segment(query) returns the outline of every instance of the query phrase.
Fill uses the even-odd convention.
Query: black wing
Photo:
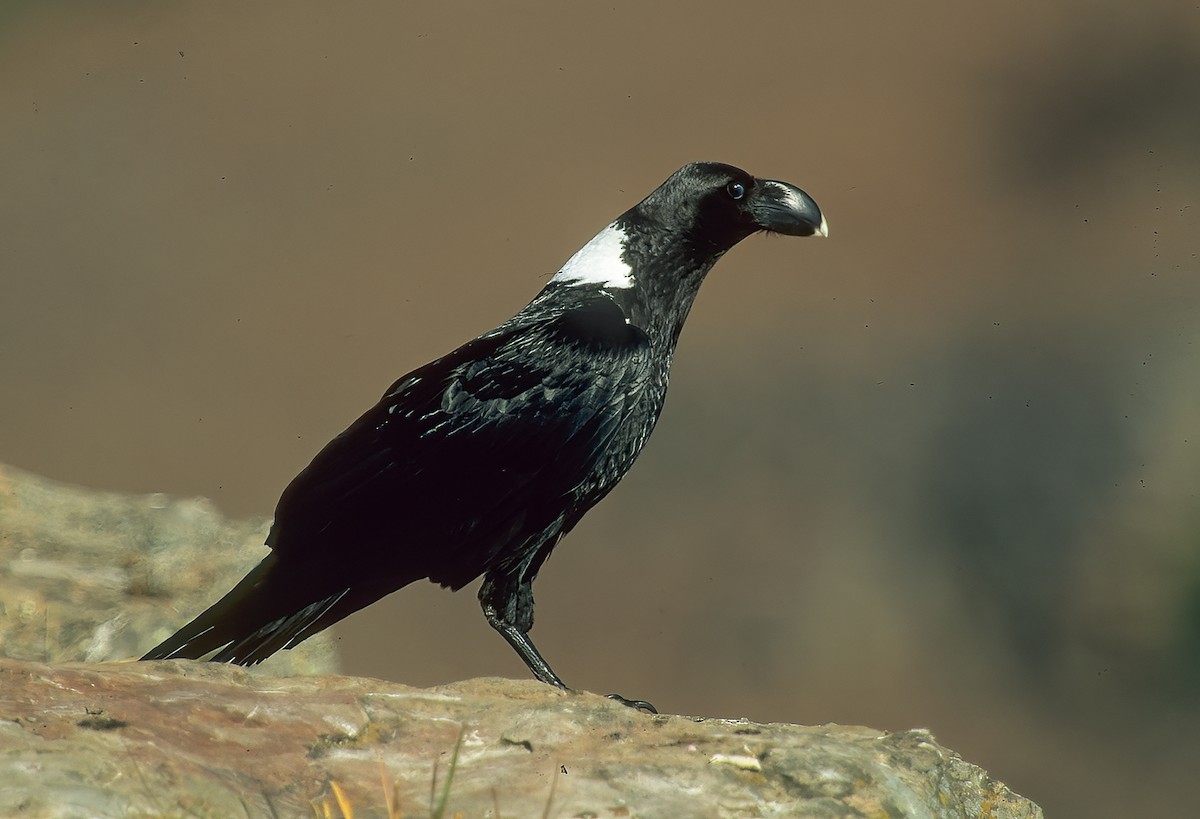
[[[283,492],[268,541],[281,564],[302,565],[319,586],[381,585],[385,593],[423,576],[457,589],[489,569],[526,560],[549,538],[557,539],[617,482],[631,464],[648,429],[631,433],[627,422],[639,404],[650,367],[649,344],[644,332],[628,324],[621,309],[600,293],[563,312],[529,321],[516,320],[401,378],[370,411],[328,444]]]

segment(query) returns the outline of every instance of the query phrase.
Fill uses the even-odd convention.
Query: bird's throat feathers
[[[630,323],[646,331],[654,343],[665,341],[672,349],[704,277],[723,252],[712,253],[708,248],[693,247],[686,234],[645,228],[634,211],[623,215],[603,229],[570,258],[552,278],[543,295],[566,288],[605,292],[625,313]]]

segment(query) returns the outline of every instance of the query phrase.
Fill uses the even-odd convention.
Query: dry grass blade
[[[335,799],[344,819],[353,819],[353,809],[343,789],[338,782],[331,780],[330,785]]]
[[[401,783],[391,778],[387,771],[383,758],[382,751],[378,751],[378,758],[380,777],[380,781],[384,796],[387,819],[403,819],[400,807],[401,802],[400,793]],[[435,778],[436,776],[436,765],[435,767]]]

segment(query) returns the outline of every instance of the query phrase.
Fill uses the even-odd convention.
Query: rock
[[[0,816],[59,817],[191,816],[196,817],[391,816],[736,817],[975,817],[1036,819],[1042,811],[937,743],[925,730],[890,734],[859,727],[811,727],[645,714],[592,694],[559,691],[534,681],[476,680],[425,690],[365,678],[272,675],[336,671],[330,639],[323,634],[253,670],[193,661],[101,662],[138,656],[213,601],[262,557],[266,522],[227,523],[206,501],[88,492],[0,466],[0,592],[0,667]],[[444,811],[433,805],[445,791]]]
[[[177,500],[158,494],[135,496],[93,491],[64,485],[0,464],[0,655],[18,659],[56,662],[78,660],[96,661],[138,657],[213,603],[268,552],[263,544],[268,521],[228,522],[203,499]],[[335,673],[338,669],[331,635],[327,631],[292,651],[280,652],[261,666],[265,674]]]
[[[976,817],[1036,819],[1042,811],[919,730],[890,734],[859,727],[812,727],[644,714],[594,694],[559,691],[537,682],[479,679],[426,690],[371,679],[340,677],[269,678],[229,666],[190,661],[48,665],[2,660],[0,669],[0,815],[75,817],[139,816],[256,817],[329,816],[388,817],[431,815],[431,800],[449,783],[444,816],[573,817]]]

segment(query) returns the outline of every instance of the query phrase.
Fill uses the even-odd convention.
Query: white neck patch
[[[596,284],[613,288],[630,288],[634,286],[633,270],[622,258],[626,233],[614,224],[609,225],[588,242],[568,260],[550,281]]]

